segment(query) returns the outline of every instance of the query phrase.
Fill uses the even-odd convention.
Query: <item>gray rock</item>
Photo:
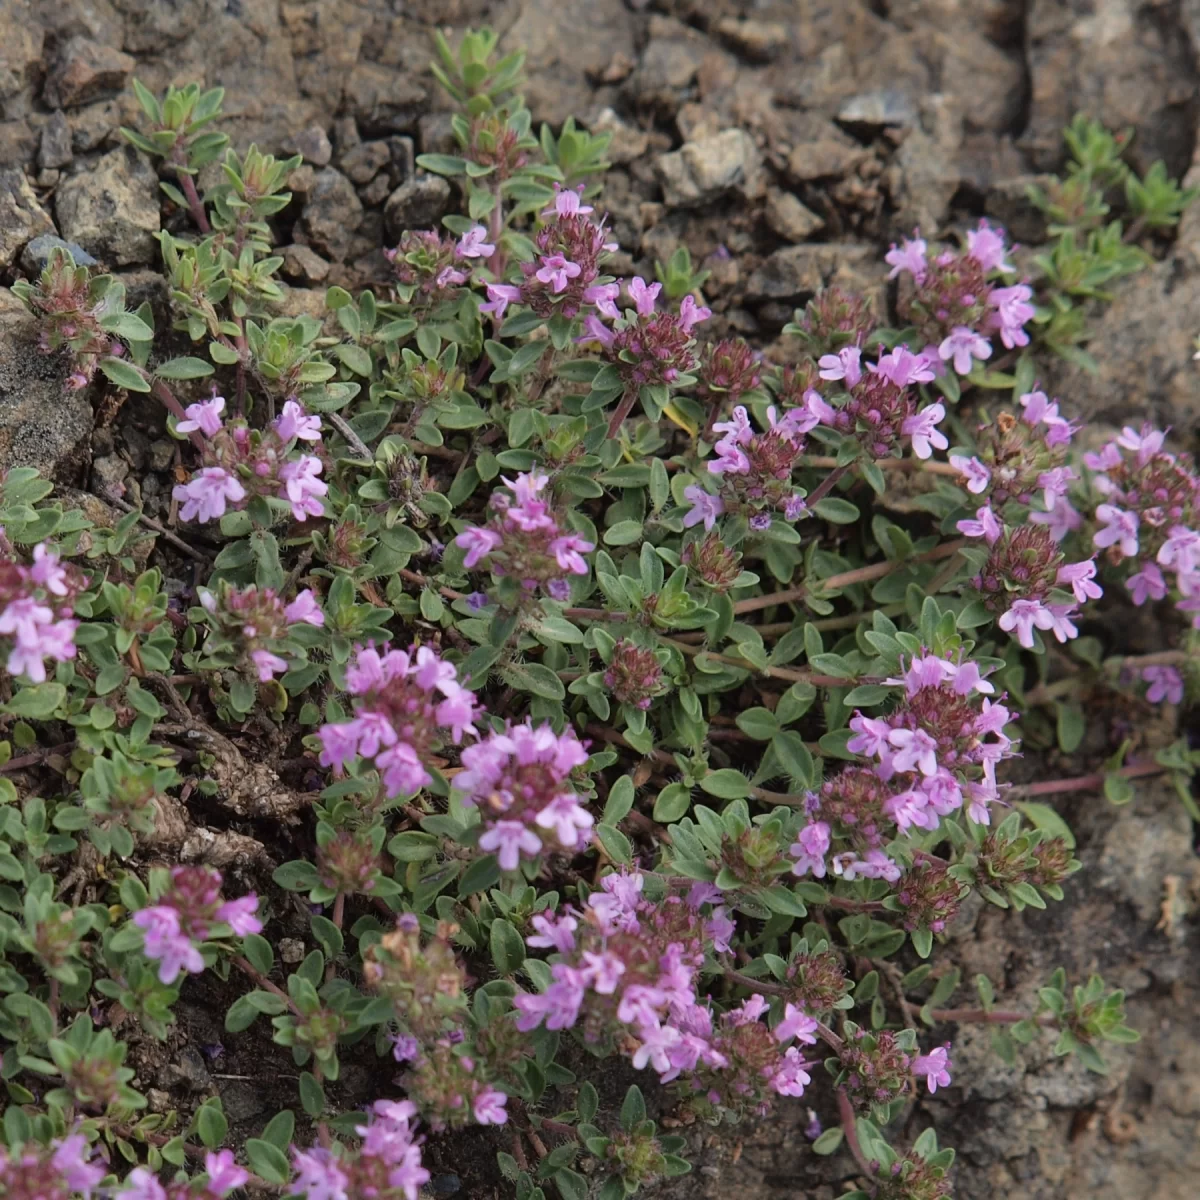
[[[654,166],[663,189],[665,202],[668,206],[689,208],[704,205],[733,190],[748,199],[761,195],[763,184],[761,155],[750,136],[740,129],[726,129],[713,136],[687,143],[678,151],[660,156]]]
[[[995,181],[985,195],[985,213],[1002,224],[1013,239],[1024,244],[1039,244],[1047,238],[1047,220],[1045,215],[1029,198],[1028,189],[1032,186],[1044,189],[1054,180],[1051,175],[1023,175]]]
[[[102,97],[123,90],[135,65],[135,59],[117,49],[83,36],[69,38],[58,53],[54,65],[47,77],[44,92],[45,103],[54,108],[78,107]]]
[[[963,120],[955,98],[945,95],[930,96],[923,108],[921,126],[910,131],[897,152],[893,165],[899,176],[894,189],[899,211],[896,217],[896,226],[905,232],[917,226],[924,230],[935,230],[945,221],[953,198],[962,180],[959,152],[963,141]]]
[[[362,217],[362,205],[353,186],[347,178],[337,170],[327,167],[318,173],[302,213],[299,225],[300,232],[316,252],[336,262],[344,259]]]
[[[892,88],[880,88],[855,95],[844,102],[837,112],[837,120],[844,124],[875,129],[891,126],[908,126],[916,120],[916,111],[909,97],[904,93]]]
[[[395,187],[412,177],[415,169],[415,146],[413,138],[406,136],[394,136],[387,139],[391,157],[391,166],[389,175]]]
[[[306,950],[303,940],[296,938],[280,938],[278,947],[281,960],[284,964],[295,965],[302,961],[305,956]]]
[[[360,62],[352,71],[345,87],[345,104],[364,132],[374,135],[412,131],[428,104],[425,88],[415,81],[410,73],[387,67],[377,63]]]
[[[169,1092],[172,1088],[183,1087],[190,1091],[202,1091],[213,1087],[213,1082],[201,1052],[191,1045],[184,1045],[176,1053],[176,1061],[169,1063],[162,1068],[157,1079],[158,1085]]]
[[[391,151],[386,141],[369,141],[363,142],[347,151],[340,160],[340,168],[352,182],[359,186],[368,184],[391,159]]]
[[[331,265],[314,252],[310,247],[298,244],[281,247],[278,252],[285,258],[281,269],[285,277],[303,282],[320,282],[328,276]]]
[[[97,260],[76,243],[66,241],[54,234],[43,234],[31,240],[25,247],[21,254],[21,268],[31,277],[41,272],[49,260],[51,252],[56,248],[68,250],[77,266],[98,266]]]
[[[460,149],[453,129],[452,120],[453,114],[448,112],[423,114],[418,121],[417,134],[422,153],[433,153],[456,154]]]
[[[795,146],[789,154],[786,167],[786,175],[793,182],[804,183],[827,178],[840,178],[848,174],[868,157],[868,151],[850,141],[829,137]]]
[[[320,125],[313,125],[297,134],[291,141],[294,150],[302,155],[305,161],[319,167],[325,167],[330,163],[332,156],[332,145],[326,132]]]
[[[856,267],[873,258],[873,248],[857,243],[827,243],[786,247],[773,253],[751,277],[747,284],[747,297],[759,300],[797,300],[808,297],[830,282],[839,271]]]
[[[91,490],[100,496],[106,498],[123,497],[126,492],[125,480],[130,476],[130,464],[120,455],[116,453],[95,458],[92,464],[90,483]]]
[[[33,238],[54,230],[53,222],[38,200],[22,170],[1,170],[0,175],[0,271],[7,270],[17,259],[23,247]]]
[[[42,128],[39,155],[39,164],[44,169],[52,169],[64,167],[72,161],[73,155],[71,130],[63,110],[56,110]]]
[[[105,142],[116,138],[118,129],[123,120],[120,105],[115,101],[101,101],[70,112],[67,118],[71,129],[72,147],[76,154],[86,153],[102,146]]]
[[[448,181],[439,176],[419,172],[395,190],[387,200],[384,211],[385,227],[390,238],[395,241],[404,230],[428,228],[436,225],[449,206],[451,191]]]
[[[741,20],[731,17],[725,17],[716,24],[716,31],[723,40],[739,53],[759,61],[767,61],[776,57],[790,46],[789,26],[785,23],[752,19]]]
[[[392,182],[386,173],[380,173],[370,183],[361,189],[360,195],[364,205],[372,208],[382,204],[393,189]]]
[[[33,82],[38,68],[42,60],[44,32],[41,22],[36,20],[29,0],[0,0],[0,17],[4,25],[4,33],[0,40],[0,101],[17,95]],[[0,155],[0,162],[11,161]]]
[[[773,191],[767,196],[766,215],[767,223],[778,236],[794,243],[803,241],[825,226],[824,220],[805,206],[791,192]]]
[[[91,406],[83,392],[65,390],[66,360],[60,356],[47,356],[38,349],[38,323],[10,290],[0,288],[0,472],[16,465],[36,467],[45,477],[68,482],[86,457],[93,416]]]
[[[10,166],[32,166],[38,146],[38,136],[26,120],[0,120],[0,162]]]
[[[60,185],[55,198],[60,231],[66,239],[77,242],[108,266],[150,263],[157,253],[156,236],[160,228],[157,175],[151,166],[131,148],[125,147],[110,152],[95,163],[91,170],[77,175]]]

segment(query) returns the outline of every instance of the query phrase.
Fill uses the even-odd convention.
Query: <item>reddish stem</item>
[[[1053,1013],[1048,1013],[1035,1017],[1028,1013],[1000,1010],[987,1010],[980,1008],[961,1008],[957,1009],[936,1009],[931,1011],[930,1015],[935,1022],[975,1023],[992,1024],[1013,1024],[1026,1020],[1033,1020],[1040,1025],[1049,1026],[1058,1023]],[[919,1002],[908,1001],[914,1007],[919,1007]]]
[[[805,507],[811,511],[820,500],[824,498],[850,469],[851,464],[845,464],[833,468],[812,493],[805,498]]]
[[[609,422],[607,433],[610,439],[616,439],[624,420],[628,417],[637,398],[637,393],[632,389],[627,389],[623,395]]]
[[[852,1104],[844,1088],[838,1088],[837,1095],[840,1121],[847,1146],[859,1167],[872,1180],[876,1174],[876,1170],[863,1151],[857,1135],[856,1119]]]
[[[201,234],[208,235],[211,229],[203,203],[197,191],[193,177],[187,172],[181,170],[176,173],[182,189],[188,202],[190,213]]]
[[[281,988],[260,972],[242,955],[232,955],[230,961],[235,965],[255,983],[257,987],[272,993],[284,1001],[292,1013],[298,1017],[302,1015],[287,993]]]
[[[1151,762],[1128,765],[1114,772],[1097,772],[1084,776],[1071,779],[1053,780],[1017,786],[1011,789],[1009,794],[1024,797],[1060,794],[1098,789],[1103,788],[1107,775],[1114,774],[1124,778],[1135,778],[1163,774],[1168,769],[1157,763]]]

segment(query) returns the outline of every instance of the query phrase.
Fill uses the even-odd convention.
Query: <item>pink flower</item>
[[[488,230],[481,224],[476,224],[464,233],[457,244],[455,252],[457,258],[484,258],[489,257],[495,253],[495,245],[487,242]]]
[[[1094,546],[1099,550],[1117,544],[1120,554],[1126,557],[1135,557],[1138,551],[1138,531],[1140,519],[1137,513],[1124,510],[1116,506],[1108,504],[1102,504],[1097,507],[1095,516],[1105,527],[1096,532],[1093,539]]]
[[[945,407],[939,402],[930,405],[913,415],[905,419],[901,427],[901,432],[911,438],[913,451],[919,459],[931,458],[932,448],[945,450],[948,446],[947,438],[935,427],[945,416]]]
[[[1078,636],[1078,630],[1072,620],[1078,615],[1073,604],[1069,605],[1052,604],[1047,607],[1052,619],[1050,628],[1059,642],[1063,643]]]
[[[564,187],[555,183],[556,194],[554,204],[542,212],[542,216],[556,215],[561,217],[566,216],[587,215],[594,211],[593,207],[581,203],[582,184],[578,190]]]
[[[582,326],[584,333],[575,340],[581,342],[596,341],[607,347],[612,345],[615,339],[615,333],[603,323],[596,314],[590,313],[583,318]]]
[[[288,664],[284,659],[262,648],[251,650],[250,657],[256,669],[258,680],[263,683],[268,682],[276,675],[286,672],[288,668]]]
[[[657,282],[648,285],[640,276],[635,276],[627,282],[627,290],[634,303],[637,313],[644,318],[654,315],[656,301],[661,289],[661,283]]]
[[[782,1043],[794,1038],[806,1044],[815,1044],[818,1022],[791,1003],[786,1003],[784,1018],[773,1031],[776,1040]]]
[[[484,851],[497,851],[499,865],[502,870],[511,871],[517,868],[521,853],[533,858],[541,852],[542,846],[541,839],[521,821],[500,820],[480,837],[479,846]]]
[[[311,589],[304,589],[296,597],[284,610],[285,619],[290,624],[301,622],[320,627],[324,625],[324,615]]]
[[[821,356],[818,362],[820,378],[829,381],[844,380],[848,388],[853,388],[861,379],[861,350],[855,346],[846,346],[836,353]]]
[[[847,742],[848,752],[869,757],[882,757],[887,751],[889,735],[893,730],[886,720],[865,717],[860,713],[856,713],[855,717],[850,720],[849,727],[856,735]]]
[[[1161,566],[1172,568],[1179,574],[1193,574],[1200,565],[1200,533],[1182,526],[1174,526],[1170,530],[1166,541],[1157,553],[1157,561]]]
[[[167,1193],[161,1183],[153,1173],[144,1167],[137,1167],[132,1170],[124,1181],[120,1194],[124,1200],[167,1200]]]
[[[623,961],[611,952],[606,951],[601,953],[591,952],[584,952],[581,957],[581,972],[588,984],[599,995],[610,995],[614,994],[626,969]]]
[[[548,256],[542,256],[542,265],[535,274],[536,279],[549,286],[553,292],[558,293],[566,290],[571,279],[580,275],[582,269],[579,265],[567,259],[560,253]]]
[[[1133,575],[1125,582],[1132,595],[1134,604],[1138,606],[1144,605],[1147,599],[1160,600],[1167,595],[1167,585],[1161,570],[1153,562],[1144,565],[1140,571]]]
[[[959,521],[955,524],[958,531],[969,537],[983,537],[989,545],[994,545],[999,539],[1003,532],[1002,527],[989,506],[985,506],[976,510],[976,520],[965,519]]]
[[[938,345],[938,353],[943,361],[952,361],[955,371],[960,375],[968,375],[973,368],[973,360],[985,361],[992,355],[992,348],[987,339],[968,327],[959,325],[953,328],[950,334]]]
[[[929,829],[937,828],[937,813],[929,811],[929,797],[923,789],[910,788],[902,792],[893,795],[884,800],[883,812],[894,821],[901,832],[905,832],[912,826]]]
[[[969,660],[956,666],[951,664],[953,672],[952,681],[952,689],[957,695],[968,696],[973,690],[985,695],[993,695],[995,690],[994,685],[983,678],[977,664]]]
[[[1030,338],[1023,326],[1036,315],[1034,307],[1027,302],[1032,298],[1032,289],[1022,284],[1005,288],[993,288],[988,297],[988,304],[996,309],[995,320],[998,326],[1002,343],[1009,349],[1029,345]]]
[[[506,1123],[507,1119],[506,1105],[507,1097],[504,1093],[492,1088],[487,1088],[476,1095],[473,1105],[473,1111],[476,1122],[482,1125],[502,1125]]]
[[[806,825],[797,836],[797,841],[790,846],[789,852],[796,861],[792,867],[792,873],[801,876],[811,872],[815,878],[823,878],[826,873],[825,856],[828,852],[831,841],[831,828],[826,822],[818,821]]]
[[[587,844],[587,832],[593,825],[593,817],[580,803],[578,797],[572,793],[562,793],[554,798],[534,819],[535,824],[542,828],[553,831],[559,842],[565,849],[575,849]]]
[[[694,325],[707,320],[711,317],[712,313],[711,309],[705,306],[697,304],[693,296],[689,294],[684,296],[680,306],[679,323],[684,332],[690,334]]]
[[[922,282],[927,272],[926,256],[928,247],[926,241],[915,235],[913,239],[902,239],[899,248],[894,243],[885,255],[885,260],[892,268],[888,275],[888,279],[896,278],[903,270],[912,274],[918,284]]]
[[[208,1177],[206,1191],[213,1193],[220,1197],[233,1190],[242,1187],[249,1179],[249,1173],[237,1164],[231,1151],[221,1150],[216,1152],[209,1152],[205,1157],[205,1172]]]
[[[233,900],[227,901],[218,908],[214,915],[216,920],[228,924],[236,935],[244,936],[261,932],[262,924],[256,915],[259,903],[258,897],[251,893]]]
[[[291,1149],[296,1177],[288,1186],[291,1193],[302,1196],[307,1200],[347,1200],[349,1180],[330,1151],[316,1146],[310,1151],[303,1151],[292,1145]]]
[[[554,555],[558,566],[563,570],[573,574],[583,575],[587,574],[587,564],[582,555],[595,549],[595,545],[574,534],[557,537],[548,546],[549,552]]]
[[[779,1094],[791,1097],[801,1097],[805,1088],[812,1080],[806,1069],[810,1064],[804,1061],[797,1047],[790,1047],[774,1069],[770,1067],[764,1068],[764,1073],[770,1072],[770,1086]]]
[[[1184,695],[1184,682],[1182,676],[1174,667],[1162,665],[1151,665],[1142,669],[1141,678],[1150,685],[1146,695],[1147,700],[1152,703],[1158,703],[1164,699],[1173,704],[1180,704]]]
[[[713,909],[711,917],[705,926],[705,933],[711,939],[714,950],[718,953],[730,953],[730,942],[736,931],[736,924],[728,914],[723,906],[718,905]]]
[[[61,566],[57,552],[45,543],[39,543],[34,547],[31,564],[28,569],[28,575],[31,580],[56,596],[64,596],[68,594],[67,574],[65,569]],[[4,531],[0,527],[0,535]]]
[[[1071,467],[1063,466],[1038,474],[1038,485],[1043,488],[1043,497],[1045,506],[1048,511],[1052,510],[1059,499],[1067,495],[1070,484],[1079,477]]]
[[[857,878],[882,879],[893,883],[900,878],[901,870],[882,850],[872,849],[861,859],[853,852],[847,852],[834,856],[833,863],[835,874],[851,882]]]
[[[1145,422],[1139,432],[1126,425],[1116,440],[1118,445],[1137,454],[1137,462],[1139,466],[1145,466],[1161,449],[1165,441],[1165,432],[1157,430]],[[1116,462],[1109,465],[1115,466]]]
[[[502,537],[494,531],[479,527],[469,526],[455,537],[455,544],[467,551],[464,560],[465,569],[472,569],[502,543]]]
[[[545,992],[539,995],[519,993],[513,999],[514,1006],[520,1014],[515,1025],[519,1031],[527,1032],[543,1024],[551,1031],[569,1028],[576,1023],[585,992],[581,974],[575,969],[560,963],[551,968],[555,980]]]
[[[1054,627],[1055,619],[1050,610],[1038,600],[1018,599],[1012,604],[1011,608],[1000,617],[998,623],[999,627],[1006,632],[1015,633],[1021,646],[1028,649],[1033,647],[1033,628],[1048,631]]]
[[[575,937],[574,932],[578,926],[576,918],[568,913],[559,915],[547,912],[532,915],[531,923],[537,933],[526,938],[527,945],[540,948],[552,948],[563,954],[567,954],[575,950]]]
[[[932,382],[935,378],[935,372],[928,360],[922,355],[914,355],[906,346],[902,345],[879,357],[878,363],[870,366],[871,371],[882,375],[900,388],[905,388],[916,384]]]
[[[1003,230],[993,229],[986,220],[981,220],[977,229],[967,232],[967,252],[980,266],[986,273],[995,270],[1010,272],[1015,270],[1014,266],[1005,260],[1006,250]]]
[[[275,430],[281,441],[286,443],[294,439],[314,442],[321,440],[321,420],[318,415],[308,414],[300,404],[293,400],[287,400],[284,405],[281,412],[275,423]]]
[[[185,410],[186,419],[175,424],[177,432],[188,433],[199,430],[210,439],[220,431],[222,424],[220,414],[225,408],[225,398],[214,393],[210,400],[189,405]]]
[[[279,479],[285,486],[285,496],[291,504],[293,518],[303,523],[309,515],[320,516],[324,514],[324,506],[319,497],[328,493],[328,485],[316,477],[322,472],[322,461],[314,456],[303,455],[297,459],[284,463],[279,472]]]
[[[594,304],[601,314],[611,319],[618,319],[621,313],[615,302],[620,293],[620,285],[615,282],[601,284],[594,284],[583,291],[583,302]]]
[[[948,1054],[949,1042],[944,1046],[935,1048],[927,1055],[916,1057],[911,1065],[914,1075],[925,1075],[929,1093],[935,1093],[939,1087],[948,1087],[951,1083],[949,1069],[951,1065]]]
[[[1047,525],[1054,541],[1061,541],[1071,532],[1082,526],[1082,517],[1064,496],[1058,496],[1049,512],[1032,511],[1028,518],[1031,524]]]
[[[1056,586],[1069,585],[1077,602],[1082,604],[1091,599],[1099,599],[1103,594],[1103,590],[1094,580],[1096,576],[1096,565],[1094,560],[1070,564],[1065,564],[1059,568],[1056,578]]]
[[[713,528],[717,520],[725,511],[724,503],[720,495],[711,495],[698,485],[693,484],[684,489],[684,495],[693,505],[683,518],[683,527],[688,528],[703,522],[706,531]]]
[[[479,305],[480,312],[489,312],[493,313],[497,321],[502,320],[508,304],[520,302],[522,298],[521,288],[513,285],[488,283],[486,287],[488,301]]]
[[[202,522],[218,519],[225,514],[227,502],[237,503],[245,499],[245,488],[222,467],[208,467],[202,469],[185,485],[176,485],[171,493],[175,500],[182,502],[179,517],[185,521],[196,519]]]
[[[144,952],[148,958],[159,961],[159,980],[169,986],[183,970],[194,974],[204,971],[204,960],[198,949],[181,930],[179,915],[175,908],[164,904],[141,909],[132,916],[133,924],[142,929],[144,938]]]
[[[670,1073],[672,1066],[668,1054],[681,1040],[681,1033],[671,1025],[665,1026],[643,1026],[638,1031],[638,1035],[641,1039],[641,1044],[633,1056],[632,1064],[635,1069],[644,1069],[648,1063],[661,1074]]]
[[[922,730],[902,729],[892,729],[888,736],[888,743],[897,750],[891,763],[896,771],[905,772],[919,769],[924,776],[932,776],[937,770],[936,752],[938,744],[929,734]]]

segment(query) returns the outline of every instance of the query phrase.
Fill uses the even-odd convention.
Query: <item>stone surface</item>
[[[44,30],[36,19],[31,0],[0,0],[0,20],[4,34],[0,39],[0,102],[11,98],[33,83],[42,56],[44,41]],[[6,161],[0,156],[0,163]]]
[[[315,253],[310,247],[298,243],[280,248],[278,252],[284,257],[282,271],[287,278],[304,282],[319,282],[328,276],[330,269],[330,263]]]
[[[301,215],[298,232],[316,252],[327,258],[339,261],[345,257],[362,216],[362,205],[353,186],[345,176],[333,168],[326,168],[318,173]]]
[[[54,169],[64,167],[72,161],[73,154],[71,130],[63,110],[56,110],[42,127],[39,154],[39,165],[45,169]]]
[[[5,271],[15,262],[26,244],[33,238],[54,231],[53,222],[37,198],[23,170],[0,170],[0,271]]]
[[[131,148],[125,147],[104,155],[90,169],[62,183],[55,195],[56,212],[61,232],[66,239],[77,242],[104,264],[113,266],[148,263],[155,259],[158,249],[156,235],[160,228],[157,175],[153,168]]]
[[[655,164],[655,170],[663,189],[664,201],[668,206],[688,208],[703,206],[735,189],[744,199],[761,195],[763,184],[760,154],[751,137],[741,129],[726,129],[713,136],[685,144],[680,150],[660,156]]]
[[[747,296],[757,300],[797,300],[808,297],[839,274],[871,261],[875,257],[872,248],[856,243],[828,243],[786,247],[773,253],[747,281]]]
[[[386,141],[367,141],[353,147],[342,156],[340,163],[341,169],[352,182],[361,186],[370,183],[382,168],[391,161],[391,151]]]
[[[294,151],[300,153],[305,161],[319,167],[327,166],[332,158],[332,145],[326,132],[320,125],[313,125],[297,134],[292,141]]]
[[[45,103],[54,108],[72,108],[81,106],[124,88],[135,66],[135,59],[119,50],[87,37],[77,36],[66,42],[58,52],[54,65],[47,77],[44,92]]]
[[[360,130],[369,135],[385,135],[389,133],[411,132],[428,103],[426,89],[406,72],[373,63],[359,63],[351,74],[345,88],[345,104],[357,120]]]
[[[388,236],[393,242],[407,229],[425,229],[436,225],[448,208],[451,192],[450,185],[447,180],[439,176],[419,172],[407,180],[389,196],[384,209],[385,228]]]
[[[44,234],[30,240],[21,253],[21,268],[31,277],[41,271],[48,261],[51,253],[55,248],[68,249],[76,265],[89,266],[96,266],[98,261],[76,243],[68,242],[54,234]]]
[[[778,236],[792,242],[803,241],[824,227],[824,220],[809,209],[791,193],[773,190],[768,197],[766,208],[767,223]]]
[[[47,476],[68,483],[85,463],[93,417],[91,406],[84,393],[65,390],[66,362],[61,356],[48,356],[39,351],[37,323],[11,291],[0,287],[0,471],[15,466],[33,466]]]

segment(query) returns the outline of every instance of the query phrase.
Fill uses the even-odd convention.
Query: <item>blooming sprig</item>
[[[77,1195],[89,1200],[108,1171],[107,1165],[93,1154],[93,1150],[84,1134],[76,1132],[53,1140],[48,1145],[29,1141],[9,1149],[0,1142],[0,1192],[9,1200],[69,1200]]]
[[[483,562],[502,582],[499,595],[507,607],[518,607],[530,600],[539,588],[557,601],[569,598],[569,575],[586,575],[589,569],[583,556],[594,550],[595,544],[565,529],[544,495],[550,481],[548,475],[535,471],[504,480],[507,490],[496,489],[489,502],[489,519],[484,526],[467,525],[454,541],[466,551],[464,566],[469,570]]]
[[[203,465],[186,484],[175,485],[172,495],[180,504],[180,519],[204,522],[220,519],[227,511],[244,507],[254,497],[271,497],[287,502],[294,519],[303,523],[311,516],[323,516],[328,485],[319,478],[324,464],[316,455],[298,451],[300,443],[316,442],[321,439],[319,418],[307,413],[295,399],[287,399],[278,417],[264,430],[253,430],[244,419],[224,420],[225,399],[214,392],[210,400],[188,406],[185,420],[175,426],[178,432],[203,434]]]
[[[524,722],[490,734],[462,751],[463,770],[454,777],[453,787],[466,805],[478,810],[484,824],[478,847],[496,853],[501,870],[515,871],[521,859],[535,859],[548,847],[575,853],[589,842],[593,818],[568,781],[571,772],[585,763],[589,754],[570,728],[557,735],[550,726]]]
[[[84,584],[82,574],[71,564],[63,564],[56,549],[45,542],[34,546],[30,562],[19,561],[14,548],[0,527],[0,643],[9,646],[5,665],[9,674],[24,677],[36,684],[47,679],[46,661],[63,662],[76,656],[74,639],[79,623],[73,616],[73,604]]]
[[[475,226],[457,240],[434,231],[405,231],[396,246],[384,250],[384,256],[391,265],[395,288],[400,298],[413,307],[432,306],[454,295],[471,281],[475,266],[495,250],[486,240],[486,232],[482,226]]]
[[[204,1157],[204,1175],[202,1179],[171,1183],[165,1186],[154,1173],[145,1167],[137,1167],[126,1177],[116,1194],[126,1200],[222,1200],[231,1192],[243,1186],[250,1178],[249,1172],[235,1163],[232,1153],[227,1149],[208,1153]]]
[[[287,642],[290,630],[299,624],[322,627],[326,618],[312,590],[304,589],[288,605],[271,589],[252,585],[242,589],[223,582],[215,591],[201,589],[199,598],[204,617],[212,632],[205,646],[206,656],[216,665],[224,665],[229,656],[264,684],[287,670],[290,663],[281,655],[294,649]]]
[[[473,696],[458,680],[455,666],[442,660],[435,650],[422,645],[406,651],[360,648],[346,672],[346,689],[355,699],[355,716],[348,721],[325,724],[319,731],[322,764],[343,771],[355,756],[373,762],[390,797],[412,794],[433,781],[429,771],[434,753],[446,744],[460,744],[475,732],[478,707]]]
[[[166,886],[154,903],[133,913],[132,922],[143,933],[143,953],[159,963],[158,976],[163,984],[172,984],[182,972],[201,973],[207,964],[201,951],[206,940],[214,936],[226,936],[220,926],[225,926],[237,936],[260,933],[262,926],[256,914],[259,899],[252,893],[233,900],[223,900],[220,895],[222,876],[216,869],[200,866],[176,866],[170,870]]]

